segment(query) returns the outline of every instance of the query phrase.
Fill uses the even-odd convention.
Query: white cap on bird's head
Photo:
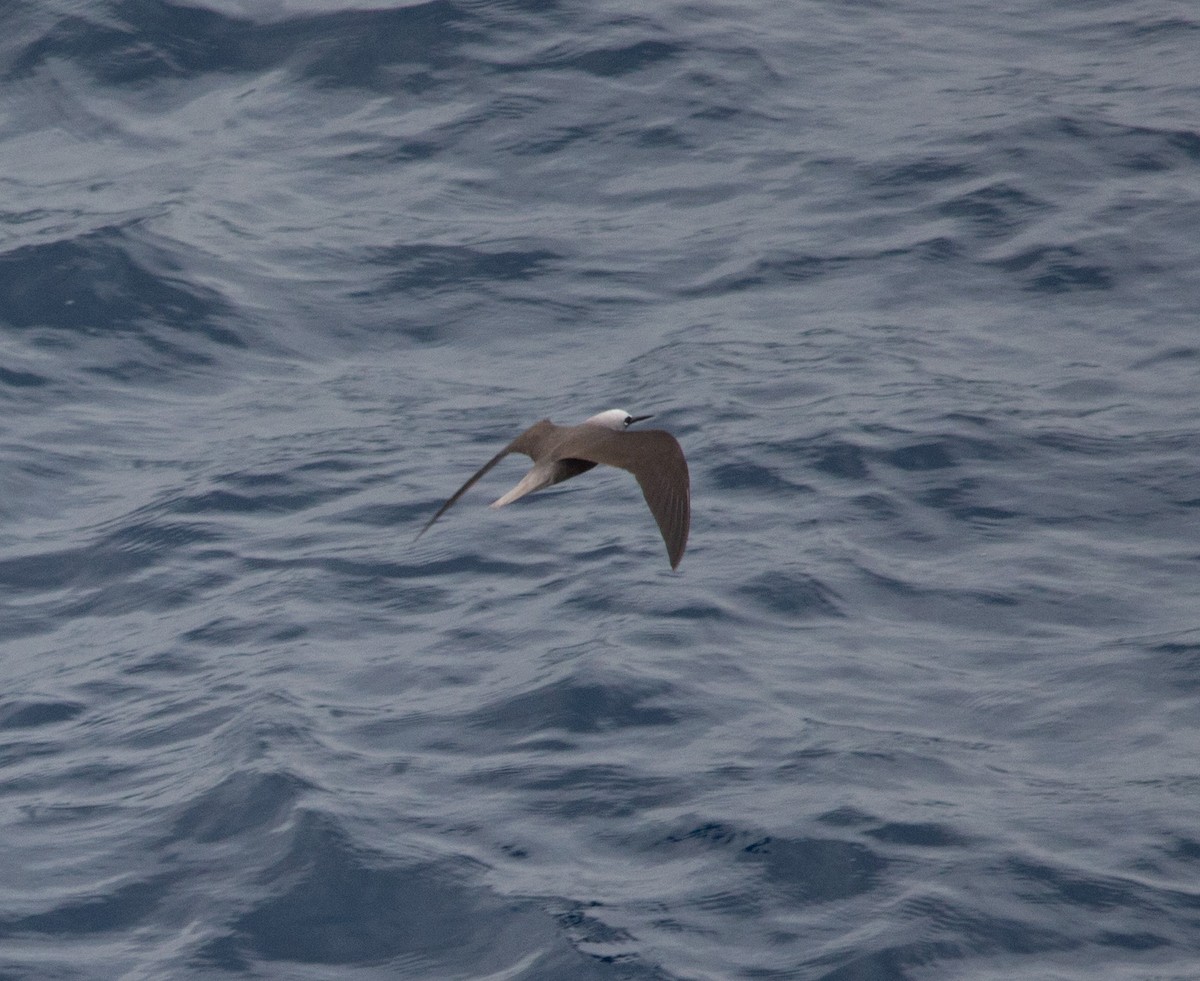
[[[652,418],[651,414],[634,417],[629,415],[625,410],[615,408],[604,411],[585,420],[585,424],[599,425],[611,429],[620,431],[637,422]]]

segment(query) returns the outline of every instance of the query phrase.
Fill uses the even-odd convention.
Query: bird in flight
[[[628,427],[652,416],[631,416],[622,409],[609,409],[573,426],[559,426],[544,418],[520,434],[468,479],[424,525],[415,538],[420,538],[459,498],[508,454],[520,453],[532,458],[533,467],[514,488],[495,501],[490,507],[500,508],[528,494],[582,474],[599,464],[622,468],[635,476],[663,538],[672,570],[679,566],[687,543],[690,525],[690,484],[687,463],[677,439],[665,430],[627,431]]]

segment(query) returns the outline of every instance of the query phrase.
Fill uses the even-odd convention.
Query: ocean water
[[[624,0],[437,0],[372,5],[321,0],[11,0],[0,8],[0,979],[707,979],[1197,979],[1200,960],[1200,11],[1180,0],[928,4],[920,0],[630,4]],[[689,550],[674,574],[633,479],[604,467],[498,512],[485,507],[524,472],[509,458],[416,543],[415,532],[458,485],[521,429],[544,416],[569,424],[615,404],[677,434],[691,462],[694,519]]]

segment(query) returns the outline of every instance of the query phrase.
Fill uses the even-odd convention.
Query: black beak
[[[653,414],[640,416],[631,417],[629,425],[648,419],[653,418]]]

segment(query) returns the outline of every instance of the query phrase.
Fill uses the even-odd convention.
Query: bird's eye
[[[633,421],[632,417],[626,416],[624,421],[624,425],[627,426],[631,425]]]

